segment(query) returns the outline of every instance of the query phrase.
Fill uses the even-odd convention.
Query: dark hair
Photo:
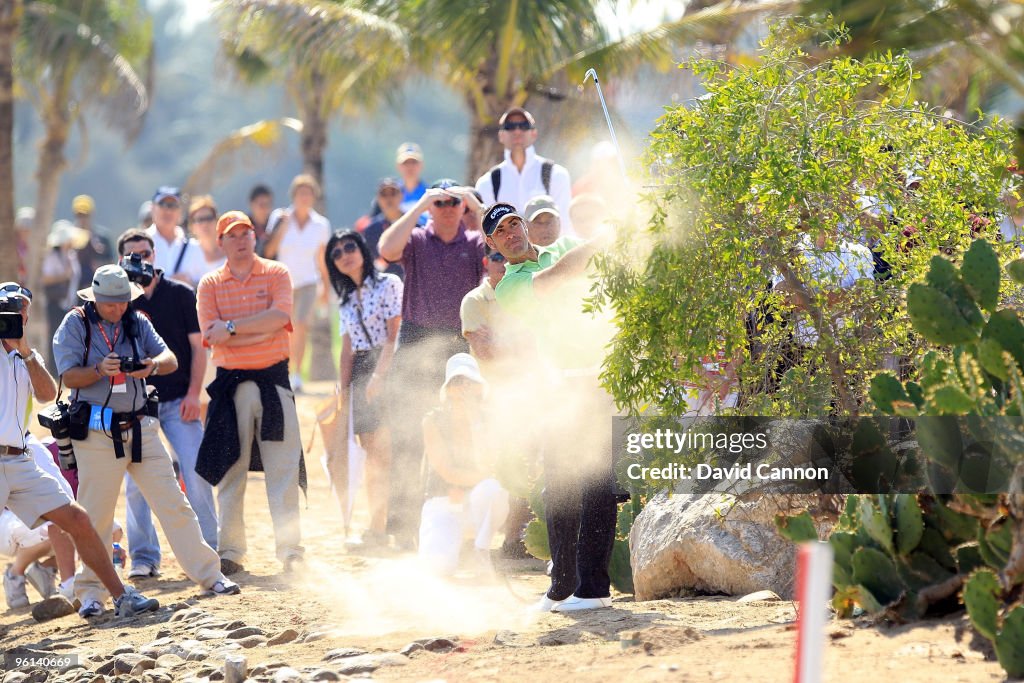
[[[350,295],[356,288],[355,282],[348,276],[339,271],[331,256],[333,249],[343,241],[348,240],[356,244],[363,257],[363,281],[374,280],[378,278],[370,250],[362,234],[354,230],[336,231],[328,240],[325,250],[325,260],[330,282],[336,293],[341,299],[342,304],[347,303]]]
[[[155,248],[154,242],[151,236],[144,230],[136,228],[130,228],[121,234],[117,241],[117,248],[119,257],[124,255],[124,243],[131,241],[144,240],[148,242],[151,250]]]
[[[253,201],[259,197],[265,195],[272,197],[272,190],[266,185],[261,183],[254,186],[251,190],[249,196],[249,202]]]

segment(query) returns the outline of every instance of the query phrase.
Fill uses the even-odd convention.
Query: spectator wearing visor
[[[461,333],[460,307],[463,297],[480,283],[484,274],[483,261],[485,249],[478,222],[467,231],[463,217],[470,214],[478,220],[482,208],[472,189],[447,178],[434,183],[417,203],[383,233],[379,245],[381,256],[390,262],[400,261],[405,271],[401,326],[393,370],[395,397],[390,401],[392,418],[392,494],[389,504],[389,528],[400,547],[411,549],[415,543],[423,492],[421,469],[423,450],[421,421],[442,383],[445,363],[450,356],[468,349]],[[426,210],[430,217],[425,227],[416,227],[417,218]]]

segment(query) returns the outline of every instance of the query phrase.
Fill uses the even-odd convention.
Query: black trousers
[[[468,351],[468,346],[459,331],[424,328],[403,321],[399,338],[399,344],[394,357],[389,385],[390,399],[387,404],[387,420],[391,427],[392,446],[387,531],[400,539],[415,539],[418,534],[420,515],[425,496],[422,421],[425,414],[439,403],[439,390],[444,380],[446,362],[452,354]]]
[[[610,597],[610,580],[608,568],[614,541],[617,511],[611,444],[611,406],[591,381],[568,382],[567,409],[559,414],[561,424],[550,424],[548,433],[553,436],[546,445],[543,459],[545,482],[543,497],[546,523],[552,560],[551,584],[547,596],[553,600],[562,600],[572,595],[582,598]]]

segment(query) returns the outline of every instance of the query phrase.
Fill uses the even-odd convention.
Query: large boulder
[[[663,491],[648,502],[632,526],[629,541],[636,600],[647,600],[678,595],[681,590],[742,595],[767,588],[786,599],[792,598],[795,575],[795,545],[777,534],[773,518],[780,513],[797,513],[818,497],[789,495],[753,495],[741,498],[725,493],[703,494],[676,493],[670,496]],[[821,520],[819,532],[829,523]]]

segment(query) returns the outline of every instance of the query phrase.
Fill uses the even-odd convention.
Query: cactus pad
[[[987,240],[978,239],[973,241],[964,257],[961,269],[961,275],[964,283],[978,304],[987,311],[994,311],[998,303],[1000,271],[999,260],[992,246]]]
[[[897,570],[896,566],[891,559],[879,550],[864,547],[859,549],[853,554],[853,580],[869,592],[880,606],[884,607],[893,604],[901,598],[905,591],[906,587]],[[868,605],[862,605],[866,610]]]
[[[963,316],[952,299],[933,287],[916,283],[909,287],[907,295],[908,312],[915,329],[930,342],[941,345],[946,345],[971,342],[977,338],[977,332]]]
[[[992,641],[996,639],[999,597],[1001,592],[997,576],[990,570],[985,569],[974,572],[965,582],[963,592],[963,601],[966,607],[970,618],[977,631],[982,635]]]
[[[923,516],[915,495],[897,495],[895,503],[895,510],[897,533],[897,540],[896,544],[899,554],[907,555],[917,547],[921,540],[924,530]]]
[[[1004,619],[1000,630],[995,639],[995,648],[997,656],[999,662],[1010,677],[1024,677],[1024,606],[1018,604],[1010,610]]]

